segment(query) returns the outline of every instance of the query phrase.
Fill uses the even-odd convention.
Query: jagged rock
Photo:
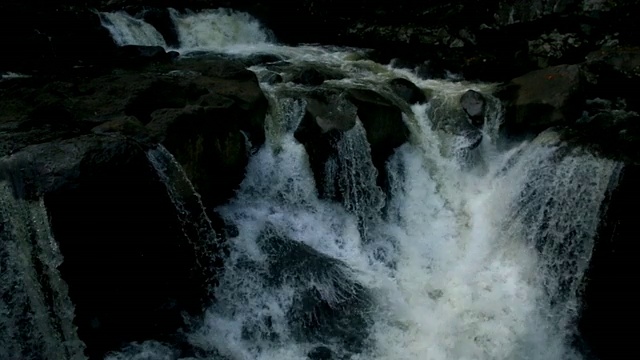
[[[427,99],[423,91],[410,81],[402,78],[397,78],[390,81],[389,84],[393,92],[408,103],[411,104],[419,103],[423,103],[427,101]]]
[[[504,127],[510,134],[531,133],[536,133],[549,127],[574,123],[579,119],[584,101],[582,90],[582,77],[578,65],[562,65],[532,72],[512,80],[498,95],[507,102],[507,113],[505,119]]]
[[[481,93],[473,90],[469,90],[463,94],[460,99],[460,103],[463,109],[469,118],[472,124],[477,127],[481,127],[484,123],[485,119],[484,117],[485,115],[486,101]]]

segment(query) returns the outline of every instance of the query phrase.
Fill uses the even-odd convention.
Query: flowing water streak
[[[74,316],[74,307],[68,296],[68,290],[57,269],[62,262],[62,257],[51,231],[43,199],[29,200],[16,198],[13,187],[6,181],[0,181],[0,324],[0,359],[33,358],[51,360],[65,359],[74,360],[84,359],[84,344],[79,340],[73,320]]]
[[[154,27],[140,19],[135,18],[123,11],[111,13],[100,13],[100,17],[102,26],[109,30],[115,42],[120,46],[129,45],[156,46],[167,47],[166,43],[163,37]]]
[[[216,247],[219,241],[199,195],[188,178],[182,167],[168,150],[163,145],[147,150],[147,157],[166,188],[167,192],[177,211],[178,217],[182,226],[182,232],[196,250],[200,256],[212,259],[221,255]],[[206,269],[203,263],[199,267]],[[213,277],[213,273],[205,275]]]

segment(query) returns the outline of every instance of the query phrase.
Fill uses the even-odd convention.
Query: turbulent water
[[[279,46],[270,42],[271,36],[251,17],[227,11],[214,11],[198,14],[171,13],[177,27],[182,50],[228,51],[235,54],[268,53],[286,57],[290,64],[337,70],[346,75],[345,79],[325,81],[325,89],[372,89],[404,109],[404,121],[411,133],[409,142],[396,149],[386,164],[388,189],[379,188],[365,129],[360,120],[334,143],[336,154],[325,163],[325,181],[316,183],[305,148],[293,135],[305,112],[304,87],[287,82],[261,85],[271,104],[265,127],[267,142],[252,156],[238,194],[226,205],[217,209],[226,222],[237,226],[237,234],[228,240],[231,249],[216,291],[216,301],[187,339],[201,358],[238,360],[329,359],[428,360],[463,359],[581,359],[581,354],[572,346],[580,307],[579,292],[592,251],[602,202],[611,183],[615,183],[619,164],[598,157],[581,148],[565,144],[550,130],[533,140],[499,147],[498,131],[502,114],[499,102],[491,97],[492,85],[421,79],[411,72],[363,60],[360,52],[347,49]],[[446,124],[463,116],[458,100],[469,88],[483,93],[488,98],[487,121],[479,133],[483,141],[475,148],[468,136],[447,130]],[[123,14],[102,14],[110,22],[105,24],[120,44],[163,45],[158,36],[139,21]],[[176,359],[175,348],[151,340],[110,355],[109,359]],[[397,97],[385,85],[389,78],[406,78],[431,95],[429,103],[410,106]],[[148,155],[154,165],[171,157],[162,148]],[[264,65],[251,68],[260,77],[269,71]],[[165,180],[169,192],[176,190]],[[341,194],[335,202],[331,194]]]

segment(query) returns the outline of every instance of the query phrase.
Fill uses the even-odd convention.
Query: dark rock
[[[311,86],[318,86],[323,84],[327,80],[342,79],[344,75],[331,69],[320,67],[322,66],[308,67],[291,66],[287,67],[277,66],[273,68],[280,73],[285,72],[286,74],[284,78],[286,82],[291,82],[302,85]]]
[[[346,131],[354,127],[356,123],[357,109],[346,97],[344,93],[337,94],[333,93],[317,92],[305,97],[307,104],[306,108],[310,115],[314,117],[322,132],[326,132],[335,129],[341,131]]]
[[[121,134],[135,138],[143,139],[147,138],[147,130],[142,123],[135,118],[128,116],[117,118],[103,123],[93,128],[92,131],[97,134],[107,134],[112,133],[117,134]]]
[[[245,111],[229,104],[221,107],[210,107],[194,106],[181,109],[160,109],[151,114],[152,120],[147,126],[153,136],[161,142],[176,158],[182,166],[207,207],[211,207],[223,204],[232,196],[244,177],[245,170],[251,150],[248,146],[248,140],[245,135],[256,131],[247,127],[250,125],[237,119],[248,119]],[[260,139],[252,139],[254,147],[260,145]]]
[[[87,346],[86,354],[93,358],[102,358],[107,351],[120,349],[121,344],[153,338],[166,341],[174,340],[179,329],[185,326],[184,314],[198,315],[211,298],[208,289],[215,283],[213,267],[205,253],[218,253],[218,244],[187,236],[180,218],[182,209],[177,209],[165,186],[147,158],[148,145],[116,134],[107,136],[89,135],[28,146],[11,155],[0,158],[0,179],[11,182],[16,198],[35,199],[44,198],[54,237],[65,260],[58,268],[69,289],[69,296],[75,307],[75,324],[80,338]]]
[[[283,78],[280,74],[273,72],[266,72],[260,77],[259,81],[263,83],[272,84],[282,83],[283,82]]]
[[[122,344],[151,338],[169,341],[176,337],[177,330],[184,327],[183,312],[195,315],[199,314],[207,302],[206,279],[201,278],[200,272],[207,269],[197,266],[202,263],[192,244],[183,236],[177,221],[176,209],[150,166],[144,153],[135,146],[109,150],[101,149],[87,156],[81,165],[80,176],[75,187],[68,183],[57,191],[47,194],[45,198],[56,240],[64,257],[64,262],[60,267],[61,274],[69,286],[69,294],[75,305],[75,320],[80,338],[87,344],[87,355],[100,359],[107,351],[119,349]]]
[[[334,357],[333,356],[332,350],[324,346],[318,346],[309,352],[307,356],[309,360],[330,360]]]
[[[125,45],[118,48],[117,57],[118,59],[117,63],[123,67],[137,67],[147,65],[153,63],[162,63],[171,61],[175,56],[166,52],[164,48],[160,46]]]
[[[408,141],[410,135],[409,130],[404,122],[401,109],[391,103],[392,102],[381,95],[371,90],[362,90],[352,89],[349,93],[353,103],[358,107],[358,117],[361,121],[366,131],[368,141],[371,149],[371,155],[372,161],[378,172],[377,184],[384,190],[388,190],[388,178],[386,168],[386,163],[389,157],[394,153],[396,148]]]
[[[586,57],[586,61],[582,64],[582,68],[586,74],[586,78],[588,85],[587,91],[591,97],[597,97],[607,99],[614,99],[619,98],[626,99],[630,110],[640,111],[640,105],[637,104],[636,98],[626,90],[640,86],[640,48],[636,47],[616,47],[599,50],[591,53]]]
[[[196,102],[202,96],[208,93],[208,90],[191,83],[186,86],[181,86],[170,79],[159,79],[151,83],[132,95],[128,103],[125,108],[125,114],[134,116],[145,124],[149,122],[151,118],[151,113],[157,109],[164,108],[182,108],[188,104]]]
[[[393,92],[408,103],[411,104],[419,103],[423,103],[427,101],[427,99],[423,91],[410,81],[402,78],[397,78],[390,81],[389,84]]]
[[[587,274],[587,283],[583,298],[584,309],[579,324],[580,331],[595,356],[600,359],[615,359],[621,351],[633,351],[635,342],[633,334],[624,330],[636,324],[639,319],[637,305],[640,301],[640,297],[638,291],[633,291],[639,284],[636,268],[636,255],[640,249],[637,240],[637,218],[634,211],[628,211],[640,201],[637,185],[640,180],[640,168],[636,165],[627,165],[622,171],[618,184],[611,184],[608,203],[601,211],[605,213],[601,221],[595,247]]]
[[[485,114],[486,102],[483,95],[475,90],[469,90],[464,93],[460,99],[460,103],[463,109],[469,118],[472,124],[477,127],[481,127],[484,123],[485,119]]]
[[[532,72],[512,80],[498,95],[507,102],[507,106],[504,127],[509,134],[536,133],[552,126],[563,125],[574,123],[579,119],[584,103],[581,72],[577,65],[562,65]]]

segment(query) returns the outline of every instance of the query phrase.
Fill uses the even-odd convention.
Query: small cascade
[[[180,44],[180,51],[211,51],[215,52],[230,51],[235,47],[241,47],[251,45],[271,43],[272,37],[257,20],[248,14],[225,9],[210,10],[197,13],[190,13],[182,14],[175,10],[171,9],[171,17],[175,24]]]
[[[69,298],[67,286],[57,269],[63,260],[51,231],[47,213],[43,200],[29,200],[17,197],[11,184],[6,181],[0,181],[0,325],[0,359],[35,359],[56,360],[63,359],[76,360],[87,359],[84,355],[85,344],[79,340],[73,320],[74,316],[74,307]]]
[[[376,225],[380,220],[381,209],[385,206],[384,194],[376,183],[377,171],[372,163],[370,147],[366,137],[366,132],[359,120],[354,128],[342,134],[335,145],[337,150],[336,155],[330,158],[325,165],[324,191],[329,198],[341,199],[341,202],[346,210],[356,216],[363,238],[369,240],[369,228]]]
[[[115,42],[120,46],[129,45],[158,46],[167,47],[164,39],[160,33],[152,26],[142,20],[133,17],[124,11],[111,13],[101,13],[100,17],[102,25],[109,30]]]
[[[176,209],[182,232],[198,254],[198,258],[203,262],[197,267],[208,272],[205,276],[209,281],[213,281],[215,274],[222,269],[216,268],[210,268],[208,264],[218,265],[222,261],[217,258],[221,255],[220,240],[215,231],[198,194],[181,166],[169,151],[163,145],[159,145],[147,151],[147,157],[165,186],[168,194]]]
[[[580,310],[580,291],[593,249],[605,197],[610,188],[617,183],[621,167],[619,163],[597,157],[580,148],[567,148],[561,144],[554,145],[554,134],[543,134],[538,138],[552,137],[551,144],[533,143],[514,167],[508,170],[505,179],[514,173],[509,181],[519,183],[521,187],[520,194],[514,194],[514,199],[509,208],[510,215],[503,224],[505,234],[512,237],[518,234],[529,246],[536,247],[539,259],[536,280],[544,290],[545,295],[540,304],[543,317],[561,332],[574,333],[573,327]]]

